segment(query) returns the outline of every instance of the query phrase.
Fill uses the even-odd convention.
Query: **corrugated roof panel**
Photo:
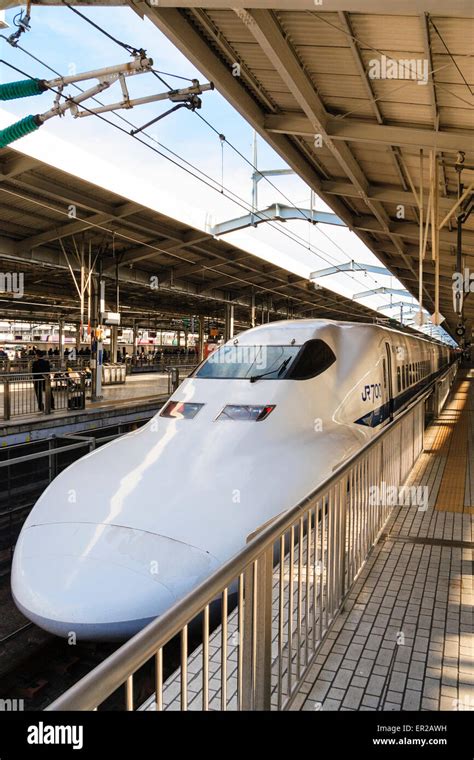
[[[314,84],[319,94],[323,99],[327,96],[332,96],[336,95],[340,98],[358,98],[367,99],[367,91],[361,80],[361,78],[355,74],[347,76],[339,76],[327,74],[319,74],[316,72],[312,71],[307,73],[309,73]]]
[[[327,95],[324,99],[324,103],[329,113],[336,114],[351,114],[352,117],[357,118],[369,118],[374,115],[373,106],[370,100],[361,98],[357,99],[351,98],[341,98],[336,95],[331,96]]]
[[[423,37],[420,24],[417,16],[386,15],[376,14],[372,15],[352,13],[350,19],[353,31],[360,47],[365,50],[377,50],[386,53],[393,52],[400,53],[407,50],[417,53],[423,53]]]
[[[262,69],[274,70],[274,68],[269,60],[258,44],[256,43],[241,43],[231,44],[239,58],[236,60],[240,60],[249,68],[253,70]]]
[[[281,91],[276,90],[272,90],[270,93],[272,99],[279,108],[284,111],[294,111],[298,110],[299,106],[298,102],[292,94],[282,85]]]
[[[473,49],[474,29],[474,19],[450,17],[441,17],[431,16],[430,31],[431,47],[433,54],[447,53],[445,44],[452,55],[459,55],[472,56]],[[438,35],[434,27],[435,26],[442,39]]]
[[[296,51],[304,68],[309,72],[314,72],[320,74],[353,75],[355,70],[353,57],[349,48],[339,48],[308,46],[301,46],[296,44]]]
[[[432,127],[432,119],[430,107],[422,105],[420,106],[413,104],[408,104],[405,108],[398,103],[383,102],[383,110],[384,116],[387,121],[405,124],[423,125],[428,127]]]
[[[437,93],[437,100],[439,105],[442,106],[453,108],[469,109],[468,103],[472,99],[472,107],[474,110],[474,96],[470,96],[468,88],[465,86],[451,84],[446,87],[439,87]]]
[[[211,9],[206,11],[207,16],[226,38],[233,43],[246,43],[255,41],[253,36],[248,28],[231,9]]]
[[[391,163],[388,162],[383,164],[383,171],[381,171],[381,166],[373,161],[367,160],[359,160],[359,164],[369,182],[378,183],[376,182],[394,184],[399,180],[399,175],[393,162]],[[369,212],[366,206],[366,213],[370,213]]]
[[[378,103],[381,106],[388,102],[394,104],[398,103],[402,106],[408,104],[427,105],[431,105],[431,90],[429,86],[412,81],[400,80],[374,80],[371,84]]]
[[[471,87],[474,87],[474,57],[453,55],[454,63],[448,54],[433,54],[433,69],[435,82],[442,84],[450,84],[452,83],[466,86],[464,82],[463,77]],[[465,92],[470,92],[467,88]]]
[[[474,126],[474,114],[473,110],[465,109],[440,108],[440,126],[449,129],[468,129],[472,130]]]
[[[282,27],[294,43],[301,45],[340,47],[348,44],[347,37],[343,31],[339,31],[341,24],[337,13],[328,13],[320,14],[310,11],[306,12],[290,11],[277,11],[276,15]]]

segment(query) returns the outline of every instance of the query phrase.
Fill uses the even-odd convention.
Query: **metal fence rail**
[[[9,420],[13,417],[27,416],[39,413],[49,414],[53,411],[80,409],[85,409],[85,388],[86,382],[85,373],[80,372],[74,373],[74,377],[60,372],[56,373],[25,373],[17,374],[13,373],[0,375],[0,404],[1,416],[5,420]]]
[[[90,356],[78,356],[74,359],[67,357],[61,360],[60,356],[52,356],[46,355],[45,357],[49,362],[52,371],[58,371],[62,369],[69,368],[77,370],[83,370],[89,367],[91,358]],[[0,373],[31,373],[32,367],[35,357],[20,359],[0,359]]]
[[[152,709],[237,709],[284,709],[289,706],[301,681],[310,667],[329,628],[389,517],[393,503],[383,495],[402,486],[423,448],[425,405],[431,388],[305,499],[264,527],[241,551],[185,597],[126,643],[50,706],[48,710],[95,710],[118,688],[124,688],[125,710],[137,709],[134,698],[134,676],[146,663],[154,667],[155,692],[151,698]],[[180,665],[171,677],[167,677],[165,645],[179,641]],[[188,641],[197,624],[200,628],[200,646],[192,652]],[[211,636],[209,623],[218,605],[218,627]],[[455,376],[455,368],[449,371],[450,383]]]

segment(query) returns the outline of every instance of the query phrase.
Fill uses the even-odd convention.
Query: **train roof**
[[[316,338],[323,329],[331,326],[345,328],[367,329],[388,331],[404,337],[408,337],[425,342],[431,343],[449,348],[447,345],[422,334],[413,331],[407,332],[388,326],[370,322],[366,323],[325,319],[298,319],[294,320],[283,320],[262,324],[236,335],[230,342],[237,340],[240,345],[301,345],[311,339]]]

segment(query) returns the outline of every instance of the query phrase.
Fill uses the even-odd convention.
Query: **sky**
[[[115,127],[94,116],[74,120],[70,114],[48,120],[37,132],[11,145],[15,148],[201,229],[245,215],[250,207],[252,166],[234,152],[229,144],[222,145],[218,135],[196,115],[181,108],[146,130],[142,144],[129,136],[130,127],[113,114],[104,115]],[[313,225],[302,221],[266,224],[225,235],[225,240],[302,276],[309,276],[311,272],[354,260],[366,264],[381,264],[356,235],[347,229],[330,225]],[[33,7],[31,30],[22,36],[20,43],[27,51],[62,75],[79,73],[130,61],[129,53],[88,24],[66,7]],[[153,59],[155,68],[178,77],[197,78],[203,83],[206,79],[150,21],[141,19],[131,8],[87,8],[80,10],[118,39],[136,48],[144,48]],[[203,92],[200,114],[251,163],[253,159],[253,129],[218,92]],[[271,178],[274,187],[264,180],[259,182],[259,208],[263,209],[276,202],[310,208],[310,188],[296,175]],[[338,273],[320,280],[322,285],[351,298],[361,292],[382,286],[397,288],[403,287],[395,277],[368,273]],[[30,113],[44,113],[53,105],[54,96],[47,92],[39,96],[5,102],[0,110],[0,129]],[[56,76],[41,64],[0,38],[1,58],[30,76],[51,79]],[[167,87],[149,73],[127,79],[131,98],[164,92]],[[173,105],[166,101],[118,112],[136,126],[142,126]],[[279,156],[259,137],[258,142],[258,169],[288,169]],[[390,305],[390,295],[379,294],[361,299],[362,303],[373,308]],[[105,103],[121,101],[121,86],[117,83],[99,97]],[[0,62],[0,83],[25,78]],[[170,76],[163,77],[173,87],[188,86],[189,82]],[[15,9],[4,14],[10,28],[2,33],[11,34]],[[313,207],[319,211],[332,211],[316,196]],[[400,317],[400,309],[382,309],[381,314]],[[200,172],[207,174],[206,185],[193,176]],[[186,172],[163,156],[179,163],[188,162]],[[416,303],[414,298],[406,296],[407,304]]]

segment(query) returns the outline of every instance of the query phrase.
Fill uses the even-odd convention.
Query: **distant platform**
[[[103,387],[102,399],[93,403],[90,399],[90,389],[86,389],[86,406],[84,410],[54,411],[47,415],[39,411],[35,414],[15,416],[7,421],[0,421],[0,446],[5,446],[48,438],[54,435],[63,435],[69,433],[78,433],[94,427],[104,427],[111,424],[149,418],[156,413],[168,396],[168,374],[146,373],[138,375],[128,376],[125,384]],[[33,384],[30,391],[34,399]],[[2,405],[0,397],[0,410]]]

